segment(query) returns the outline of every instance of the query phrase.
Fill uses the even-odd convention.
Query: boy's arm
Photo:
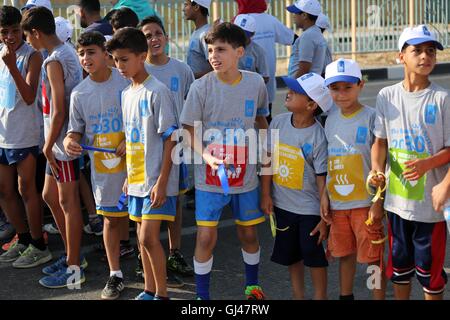
[[[77,132],[71,132],[66,135],[66,136],[63,142],[66,153],[70,156],[74,157],[78,157],[82,155],[83,150],[79,143],[82,137],[82,134]]]
[[[380,172],[384,173],[386,164],[387,154],[387,139],[383,139],[381,138],[375,137],[375,140],[372,146],[371,151],[371,158],[372,168],[371,173],[376,174],[374,173]],[[384,179],[377,176],[371,179],[371,184],[376,187],[380,186],[384,183]]]
[[[219,165],[224,164],[223,160],[218,159],[210,154],[207,150],[206,148],[204,151],[202,140],[201,142],[195,134],[195,132],[194,128],[195,127],[184,124],[183,126],[189,133],[190,137],[189,141],[191,149],[203,158],[208,165],[214,170],[218,170]]]
[[[310,72],[310,71],[312,64],[311,62],[304,61],[300,61],[299,63],[299,67],[297,72],[295,76],[295,78],[301,77],[303,75]]]
[[[2,58],[5,64],[8,68],[12,77],[21,96],[27,105],[31,105],[35,102],[36,97],[40,74],[42,64],[43,60],[40,52],[36,52],[32,54],[29,61],[29,65],[25,80],[20,71],[17,67],[16,62],[16,53],[8,46],[7,52]]]
[[[447,201],[450,197],[450,169],[449,169],[443,181],[434,187],[433,187],[432,191],[432,195],[433,205],[434,209],[439,212],[443,210],[445,205]]]
[[[314,236],[318,231],[319,233],[319,237],[317,243],[318,244],[327,239],[328,235],[328,231],[327,227],[328,221],[322,218],[316,227],[311,231],[310,236]],[[316,182],[318,187],[319,193],[319,198],[322,199],[322,198],[326,192],[326,174],[322,175],[316,175]],[[322,213],[321,216],[322,217]]]
[[[169,138],[164,141],[163,150],[162,164],[159,177],[155,185],[152,190],[151,194],[151,198],[152,208],[159,208],[165,203],[166,199],[166,191],[169,177],[172,166],[172,157],[171,159],[172,150],[175,146],[177,142]]]
[[[267,215],[273,214],[273,203],[271,195],[271,190],[273,175],[272,164],[270,160],[272,155],[270,152],[263,151],[263,156],[261,176],[260,182],[261,186],[261,210]]]
[[[429,171],[442,166],[450,162],[450,147],[446,147],[434,155],[424,159],[419,159],[407,161],[405,163],[407,170],[402,173],[406,180],[412,181],[420,179],[421,177]]]

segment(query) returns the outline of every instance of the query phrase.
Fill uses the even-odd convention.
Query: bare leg
[[[304,300],[305,289],[304,282],[304,265],[302,261],[296,263],[289,266],[288,268],[290,275],[293,293],[293,296],[294,300]]]

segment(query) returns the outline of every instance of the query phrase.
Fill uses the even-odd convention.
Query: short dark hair
[[[106,47],[107,51],[111,54],[114,50],[121,49],[128,49],[132,52],[136,54],[147,53],[148,49],[146,38],[142,31],[136,28],[130,27],[126,27],[121,29],[116,32],[111,40],[107,42]]]
[[[317,21],[318,17],[319,16],[312,15],[308,13],[306,13],[308,17],[308,19],[315,23]]]
[[[79,0],[78,4],[80,8],[90,13],[96,13],[100,12],[100,4],[99,0]]]
[[[110,23],[115,30],[118,30],[125,27],[137,27],[138,23],[139,23],[139,19],[136,13],[131,9],[127,7],[122,7],[113,13],[111,17]]]
[[[23,14],[21,25],[24,31],[30,32],[35,29],[47,35],[51,35],[55,34],[56,29],[55,24],[54,17],[51,11],[45,7],[37,6],[25,11],[24,16]]]
[[[313,114],[314,117],[316,117],[320,116],[323,112],[323,111],[319,105],[317,105],[317,107]]]
[[[19,10],[16,8],[12,6],[4,6],[0,7],[0,26],[11,26],[16,24],[20,24],[21,20],[22,20],[22,16]]]
[[[209,16],[209,10],[201,5],[195,2],[196,1],[191,1],[191,5],[193,6],[198,5],[200,9],[201,14],[206,17]]]
[[[145,25],[153,23],[158,25],[162,30],[165,36],[166,34],[166,32],[163,24],[161,19],[157,16],[150,16],[145,18],[138,24],[138,28],[142,30],[142,29]]]
[[[85,32],[80,35],[77,41],[77,49],[81,47],[87,47],[85,46],[95,45],[99,47],[103,50],[106,50],[105,45],[106,40],[103,34],[97,31],[93,31],[89,32]]]
[[[104,18],[104,20],[108,21],[110,23],[112,15],[117,11],[117,9],[113,9],[107,13]]]
[[[204,41],[208,44],[213,44],[215,41],[220,40],[224,42],[229,43],[233,48],[244,47],[245,49],[247,42],[247,37],[244,31],[238,26],[232,23],[228,22],[224,22],[213,27],[207,34]]]

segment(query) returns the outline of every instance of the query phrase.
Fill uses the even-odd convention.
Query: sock
[[[248,253],[242,249],[242,253],[245,266],[246,282],[246,286],[249,286],[258,285],[258,273],[259,269],[260,253],[260,249],[255,253]]]
[[[31,244],[38,249],[42,251],[43,251],[47,248],[46,247],[45,241],[43,237],[39,237],[41,238],[34,240],[36,239],[31,239]]]
[[[22,244],[28,247],[32,240],[31,236],[32,235],[28,232],[24,233],[19,233],[18,236],[18,243]]]
[[[127,246],[131,245],[130,244],[130,240],[120,240],[120,245]]]
[[[354,300],[354,295],[352,294],[348,295],[341,295],[339,296],[339,300]]]
[[[209,290],[210,280],[210,276],[212,268],[213,262],[213,256],[206,262],[202,263],[196,261],[195,258],[193,259],[195,275],[196,285],[197,296],[203,300],[210,300]]]
[[[115,276],[119,278],[122,278],[123,280],[123,274],[121,270],[117,270],[119,271],[110,271],[110,277]]]

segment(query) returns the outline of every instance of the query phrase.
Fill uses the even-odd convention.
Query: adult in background
[[[137,14],[140,21],[149,16],[158,16],[157,12],[155,10],[151,5],[148,0],[112,0],[110,1],[113,6],[112,10],[118,9],[122,7],[127,7],[131,9]]]
[[[101,33],[105,36],[114,34],[113,33],[112,27],[106,19],[101,17],[100,10],[101,8],[99,0],[79,0],[78,2],[80,18],[80,23],[82,28],[84,28],[84,32],[88,32],[97,31]]]

